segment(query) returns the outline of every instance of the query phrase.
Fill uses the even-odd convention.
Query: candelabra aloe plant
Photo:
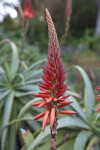
[[[67,89],[67,84],[65,83],[66,77],[64,68],[63,63],[61,57],[60,51],[59,44],[57,37],[56,31],[51,17],[49,12],[46,8],[46,15],[48,26],[49,43],[48,46],[48,53],[46,66],[43,66],[43,74],[45,75],[41,75],[43,80],[39,85],[40,92],[37,94],[35,94],[36,97],[43,98],[44,101],[42,102],[33,103],[32,105],[34,106],[38,106],[38,108],[40,108],[46,105],[47,107],[47,111],[43,112],[35,117],[34,120],[40,119],[40,118],[44,116],[44,117],[42,126],[43,132],[45,128],[49,117],[49,121],[51,133],[51,148],[52,150],[56,149],[57,128],[58,112],[62,113],[60,114],[65,114],[70,115],[74,114],[77,112],[66,110],[60,110],[59,112],[58,108],[60,108],[70,104],[72,102],[68,100],[66,102],[65,99],[69,97],[69,95],[65,96],[63,96]]]

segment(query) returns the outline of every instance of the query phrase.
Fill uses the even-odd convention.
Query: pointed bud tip
[[[51,17],[51,16],[47,8],[46,9],[46,17],[47,15],[50,19]]]
[[[46,13],[48,11],[47,7],[46,9]]]
[[[47,8],[46,9],[46,14],[49,14],[49,12]]]

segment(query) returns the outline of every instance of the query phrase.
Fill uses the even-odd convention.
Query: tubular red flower
[[[55,98],[51,96],[51,98],[50,96],[47,100],[46,99],[47,103],[49,103]]]
[[[69,104],[74,102],[71,101],[64,101],[63,103],[62,101],[58,107],[59,108],[69,105]]]
[[[45,100],[43,103],[42,101],[40,105],[38,105],[38,108],[40,108],[46,105],[47,103]]]
[[[34,94],[34,96],[42,98],[48,98],[48,95],[44,94]]]
[[[25,18],[33,19],[34,17],[34,11],[32,5],[31,0],[25,0],[24,9],[23,11],[24,15],[24,19]]]
[[[62,110],[61,109],[60,114],[72,115],[77,113],[76,112],[67,110]]]
[[[50,111],[46,111],[45,115],[44,116],[42,127],[43,132],[45,128],[48,120],[49,112]]]
[[[52,127],[54,123],[55,119],[55,108],[51,108],[50,119],[50,126]]]
[[[64,100],[70,96],[71,95],[66,95],[68,96],[65,96],[57,100],[59,101],[56,102],[60,103],[58,102],[66,101]]]
[[[44,116],[46,112],[44,112],[40,114],[35,117],[34,120],[37,120]]]
[[[99,112],[100,110],[100,105],[99,103],[97,110],[96,108],[96,112]]]
[[[50,91],[40,91],[39,94],[50,94]]]
[[[41,104],[41,102],[37,102],[30,105],[34,106],[37,106]]]

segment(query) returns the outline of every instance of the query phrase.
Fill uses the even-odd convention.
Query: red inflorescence
[[[57,37],[56,31],[51,17],[50,14],[46,8],[46,15],[48,26],[48,32],[49,38],[48,51],[47,62],[45,67],[41,67],[43,68],[43,75],[41,75],[43,80],[39,85],[39,89],[42,90],[37,94],[34,95],[37,97],[43,98],[44,102],[39,102],[31,104],[34,106],[38,106],[38,108],[40,108],[46,105],[47,107],[47,111],[44,112],[35,117],[34,120],[38,119],[44,116],[42,128],[44,132],[46,125],[49,117],[49,120],[50,126],[53,126],[55,121],[56,109],[57,111],[59,107],[60,108],[68,105],[73,102],[65,99],[69,97],[69,95],[65,96],[63,96],[67,89],[67,84],[65,83],[66,77],[64,67],[62,61],[60,52],[59,43]],[[67,115],[75,114],[75,112],[73,111],[63,110],[59,112],[62,114],[69,114]]]
[[[24,19],[25,18],[33,19],[34,17],[34,11],[32,5],[31,0],[25,0],[24,9],[23,11],[24,15]]]
[[[99,103],[97,110],[96,108],[96,112],[99,112],[100,110],[100,105]],[[100,102],[100,93],[98,96],[97,94],[97,99],[96,100]],[[100,86],[99,87],[98,85],[97,90],[100,90]]]
[[[66,5],[66,15],[68,22],[70,19],[70,17],[72,13],[72,0],[67,0]]]

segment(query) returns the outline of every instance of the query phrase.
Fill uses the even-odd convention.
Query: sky
[[[18,6],[19,2],[19,0],[0,0],[0,22],[2,22],[4,18],[7,14],[9,14],[11,18],[16,18],[17,16],[17,11],[13,8],[15,7],[9,7],[8,5],[4,5],[5,3],[12,4],[15,6]]]

